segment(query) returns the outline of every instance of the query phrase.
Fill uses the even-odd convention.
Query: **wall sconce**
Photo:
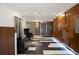
[[[63,13],[60,13],[56,14],[56,16],[65,16],[65,14]]]

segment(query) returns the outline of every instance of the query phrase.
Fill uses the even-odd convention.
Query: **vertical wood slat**
[[[66,34],[66,39],[63,37],[64,39],[61,38],[61,42],[63,39],[63,42],[69,46],[77,52],[79,53],[79,44],[78,46],[79,42],[79,33],[77,33],[75,32],[75,28],[74,24],[75,26],[75,22],[79,17],[79,4],[76,5],[67,11],[65,13],[65,24],[62,25],[65,25],[65,28],[64,28],[66,31],[65,30]],[[55,30],[53,31],[53,35],[58,38],[63,36],[61,36],[62,35],[57,33],[60,33],[62,32],[58,32],[57,29],[58,29],[57,25],[58,23],[56,22],[60,22],[56,20],[58,20],[57,16],[53,23],[53,26]],[[62,30],[61,29],[61,31],[62,31]]]
[[[77,19],[78,18],[79,18],[78,14],[79,16],[79,4],[78,4],[76,5],[70,9],[66,12],[67,15],[66,20],[69,20],[66,22],[69,26],[67,28],[68,32],[68,36],[69,46],[75,50],[75,51],[79,53],[79,52],[78,45],[79,47],[78,42],[79,44],[78,39],[79,39],[77,34],[77,36],[76,37],[75,26],[75,22]]]
[[[0,55],[2,52],[2,48],[1,50],[2,46],[2,28],[0,28]]]
[[[14,36],[15,32],[15,29],[12,27],[0,27],[0,47],[1,51],[0,49],[0,55],[11,55],[15,54],[15,34]]]

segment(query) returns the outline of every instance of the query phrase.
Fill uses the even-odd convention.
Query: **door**
[[[46,23],[41,23],[41,29],[40,27],[41,31],[40,29],[41,35],[46,35],[46,29],[47,31],[46,27]]]
[[[52,27],[50,23],[49,23],[47,23],[47,36],[53,36],[51,35],[52,33],[51,34]]]

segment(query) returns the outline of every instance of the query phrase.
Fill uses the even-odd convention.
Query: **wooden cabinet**
[[[15,54],[15,31],[13,27],[0,27],[0,55],[10,55]]]

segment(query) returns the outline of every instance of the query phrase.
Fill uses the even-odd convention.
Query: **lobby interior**
[[[79,42],[79,4],[77,3],[0,3],[0,55],[78,55],[79,53],[79,44],[78,46]]]

